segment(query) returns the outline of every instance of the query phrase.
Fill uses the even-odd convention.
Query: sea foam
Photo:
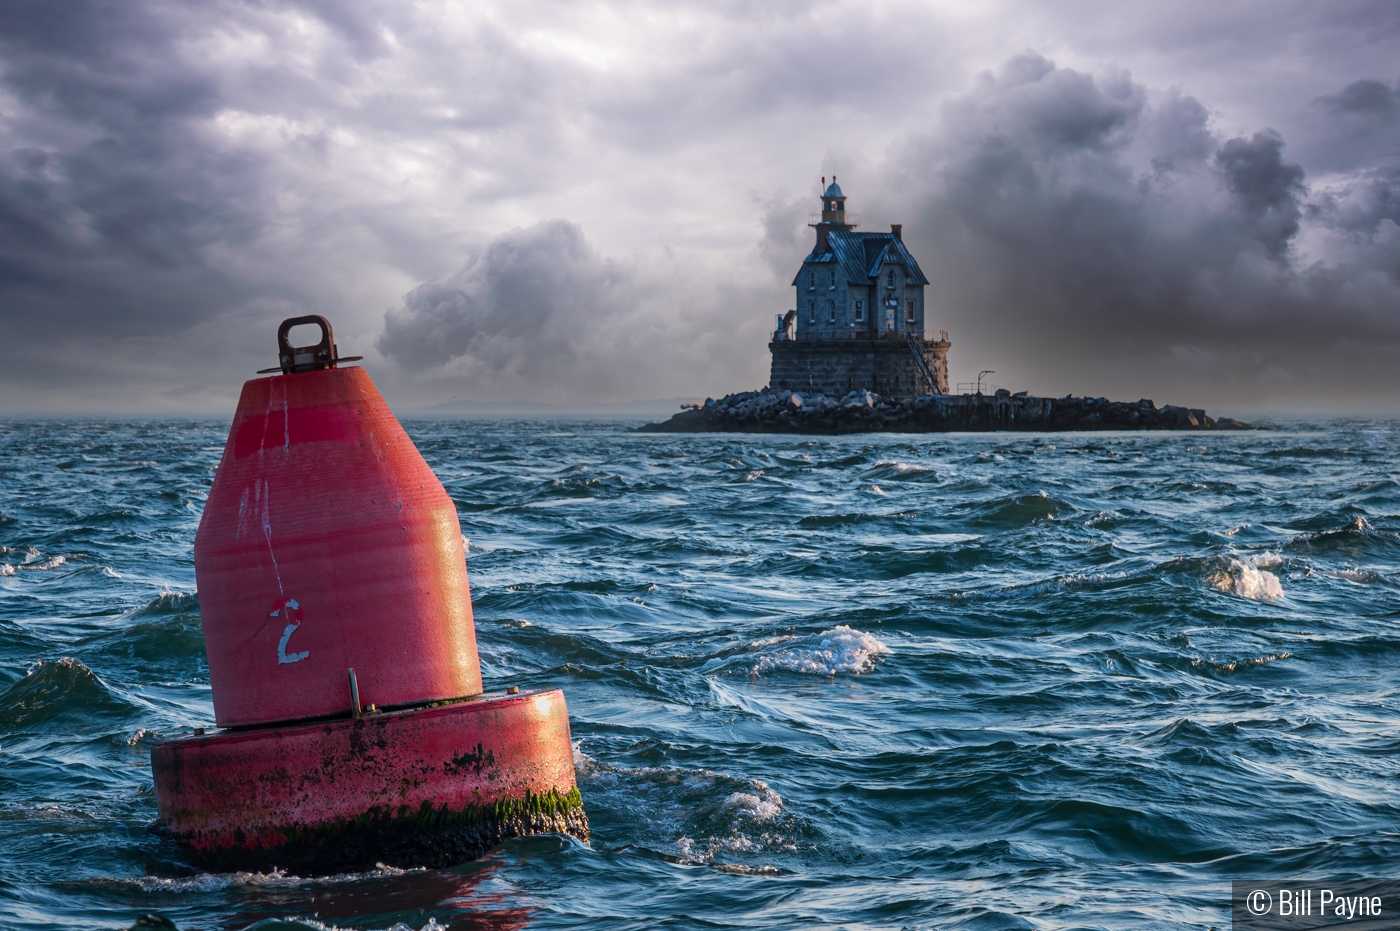
[[[1208,581],[1218,590],[1253,600],[1273,602],[1282,599],[1284,595],[1280,579],[1266,568],[1280,565],[1282,560],[1273,553],[1265,553],[1247,560],[1229,559],[1227,563],[1210,575]]]
[[[878,657],[892,652],[887,645],[872,635],[842,624],[830,630],[799,640],[787,649],[760,657],[750,672],[755,675],[776,670],[823,676],[834,676],[841,673],[859,674],[871,671],[874,667]]]

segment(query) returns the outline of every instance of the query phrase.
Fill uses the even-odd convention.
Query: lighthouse
[[[904,242],[902,224],[892,224],[888,232],[859,231],[859,217],[846,211],[846,198],[834,175],[827,186],[823,177],[820,212],[811,218],[816,240],[791,283],[795,292],[793,309],[779,316],[769,344],[772,360],[769,387],[838,396],[863,388],[888,396],[912,396],[948,393],[947,354],[951,344],[943,329],[932,339],[927,334],[925,292],[930,283]]]

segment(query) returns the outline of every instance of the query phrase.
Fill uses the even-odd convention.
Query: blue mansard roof
[[[839,263],[848,281],[854,283],[863,281],[874,282],[885,263],[906,265],[910,285],[928,285],[928,281],[902,241],[891,232],[858,232],[848,231],[831,231],[827,237],[829,251],[809,254],[804,260],[803,267],[828,263]],[[797,286],[801,274],[800,270],[792,285]]]

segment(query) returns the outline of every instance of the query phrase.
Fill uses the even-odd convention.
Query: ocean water
[[[150,741],[213,723],[190,546],[228,427],[224,422],[6,422],[0,425],[0,929],[125,928],[142,912],[160,912],[183,929],[356,928],[1224,928],[1232,878],[1391,876],[1400,857],[1400,599],[1400,422],[1351,420],[1242,433],[793,437],[632,435],[624,422],[407,422],[406,426],[459,506],[487,684],[564,687],[593,844],[549,836],[514,841],[477,862],[442,871],[382,869],[361,875],[207,874],[186,867],[176,849],[147,830],[155,815],[148,756]]]

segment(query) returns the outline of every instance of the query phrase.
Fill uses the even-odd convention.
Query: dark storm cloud
[[[328,162],[334,133],[373,134],[377,108],[396,109],[381,96],[358,101],[347,92],[389,50],[384,9],[368,4],[186,4],[87,0],[59,4],[22,1],[0,5],[0,320],[4,402],[64,394],[86,396],[93,406],[148,404],[153,381],[182,404],[202,392],[211,364],[230,365],[224,385],[253,367],[240,357],[277,317],[336,307],[344,257],[329,251],[332,241],[353,239],[379,263],[391,256],[416,273],[434,267],[433,223],[404,213],[402,204],[373,203],[375,188],[330,174]]]
[[[5,100],[0,128],[0,354],[0,402],[9,409],[141,409],[163,395],[165,405],[196,405],[209,388],[204,379],[221,354],[218,342],[191,340],[189,333],[255,301],[263,289],[255,278],[238,274],[216,259],[253,243],[266,222],[259,159],[211,141],[205,128],[221,102],[216,80],[189,61],[181,43],[186,11],[157,4],[79,2],[58,4],[17,2],[0,5],[0,94]]]
[[[375,348],[405,370],[449,379],[484,400],[529,397],[568,401],[590,396],[623,401],[647,384],[665,384],[676,372],[708,365],[717,385],[735,374],[723,350],[731,334],[745,332],[756,342],[762,338],[763,325],[745,312],[752,301],[732,286],[715,289],[667,264],[616,261],[599,255],[576,223],[555,219],[497,236],[449,276],[419,285],[403,297],[402,306],[386,313],[384,330]],[[732,308],[728,314],[714,310],[718,304]]]
[[[171,23],[138,4],[74,3],[70,4],[12,3],[0,7],[0,47],[4,86],[24,108],[10,134],[26,140],[0,158],[0,313],[9,329],[41,334],[75,328],[126,333],[196,321],[221,309],[243,289],[204,260],[209,244],[246,242],[259,228],[253,164],[204,144],[192,124],[209,116],[219,103],[213,83],[183,65]]]
[[[1346,172],[1400,159],[1400,83],[1392,85],[1369,79],[1351,83],[1336,93],[1324,95],[1314,100],[1304,111],[1319,131],[1308,147],[1311,158],[1319,170]]]
[[[1376,80],[1363,80],[1354,82],[1335,95],[1325,95],[1316,102],[1333,114],[1344,116],[1388,121],[1394,119],[1400,107],[1400,88],[1393,88]]]
[[[1301,200],[1305,193],[1303,168],[1283,160],[1283,139],[1276,132],[1264,131],[1247,138],[1228,139],[1216,154],[1215,160],[1222,172],[1227,187],[1253,228],[1255,238],[1263,244],[1275,260],[1285,261],[1288,244],[1300,228]]]
[[[645,296],[631,271],[596,254],[576,224],[554,219],[498,237],[449,277],[421,285],[405,295],[403,310],[386,315],[385,330],[375,345],[385,356],[405,366],[440,366],[466,356],[492,376],[512,370],[538,376],[565,362],[580,328],[610,329],[613,318],[629,315]]]
[[[948,102],[942,132],[910,145],[900,159],[900,179],[924,179],[917,221],[906,226],[940,291],[929,303],[943,311],[965,351],[1031,382],[1017,387],[1133,394],[1134,384],[1198,401],[1219,392],[1245,400],[1279,393],[1343,395],[1368,385],[1388,395],[1400,391],[1400,377],[1390,362],[1400,343],[1400,239],[1394,233],[1395,165],[1336,180],[1328,192],[1310,192],[1303,169],[1289,160],[1285,139],[1268,129],[1224,139],[1211,130],[1205,106],[1179,93],[1155,95],[1119,71],[1091,77],[1029,53],[978,79],[972,91]]]

